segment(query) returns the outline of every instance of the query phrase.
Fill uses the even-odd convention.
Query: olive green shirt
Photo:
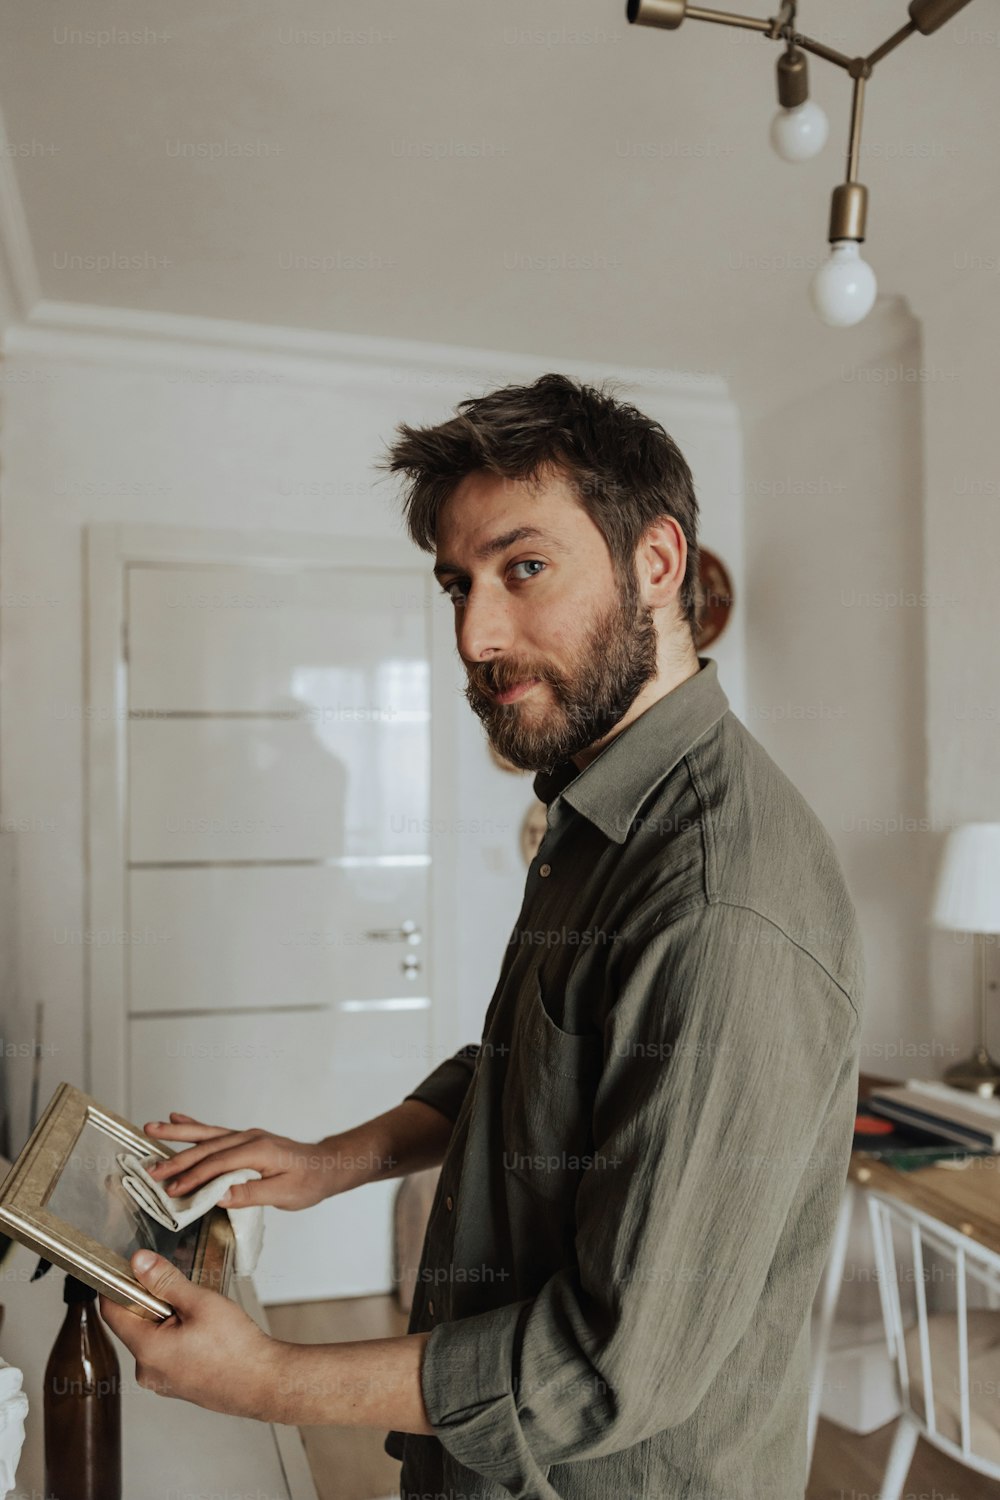
[[[807,1478],[806,1437],[810,1360],[809,1320],[846,1178],[856,1104],[863,963],[855,915],[830,838],[799,793],[730,710],[713,661],[701,658],[700,670],[623,729],[582,772],[570,760],[534,777],[535,791],[548,806],[546,834],[534,859],[479,1042],[442,1063],[411,1093],[455,1120],[427,1228],[408,1330],[430,1331],[419,1378],[434,1436],[389,1433],[386,1450],[402,1459],[401,1497],[439,1500],[802,1500]]]

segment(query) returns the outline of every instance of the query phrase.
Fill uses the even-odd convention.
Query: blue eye
[[[536,559],[529,559],[513,564],[513,568],[536,567],[543,569],[546,565],[543,561]],[[530,577],[539,576],[536,574],[529,574]]]

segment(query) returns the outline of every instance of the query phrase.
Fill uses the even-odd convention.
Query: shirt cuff
[[[472,1078],[472,1064],[475,1053],[474,1047],[471,1052],[466,1051],[466,1060],[456,1057],[450,1057],[444,1061],[413,1090],[404,1097],[408,1099],[417,1099],[437,1109],[454,1123]]]
[[[515,1394],[522,1328],[533,1300],[528,1299],[479,1314],[439,1324],[431,1330],[421,1362],[420,1381],[427,1416],[437,1438],[452,1456],[468,1470],[504,1485],[512,1496],[531,1496],[541,1500],[558,1500],[557,1492],[547,1483],[548,1467],[540,1469],[529,1449],[521,1425]]]
[[[396,1430],[390,1430],[386,1436],[383,1446],[385,1452],[394,1459],[401,1461],[404,1457],[404,1434]]]

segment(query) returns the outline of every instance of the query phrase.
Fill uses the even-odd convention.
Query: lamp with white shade
[[[942,858],[933,905],[933,922],[937,927],[974,934],[979,1015],[979,1038],[973,1055],[948,1069],[945,1076],[946,1083],[987,1096],[1000,1095],[1000,1063],[991,1057],[987,1045],[987,1006],[989,983],[986,946],[988,935],[1000,934],[1000,823],[971,823],[954,828],[949,834]]]

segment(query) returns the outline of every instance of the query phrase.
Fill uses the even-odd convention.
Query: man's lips
[[[537,678],[530,678],[501,693],[490,693],[496,703],[505,704],[516,701],[522,697],[541,681]]]

